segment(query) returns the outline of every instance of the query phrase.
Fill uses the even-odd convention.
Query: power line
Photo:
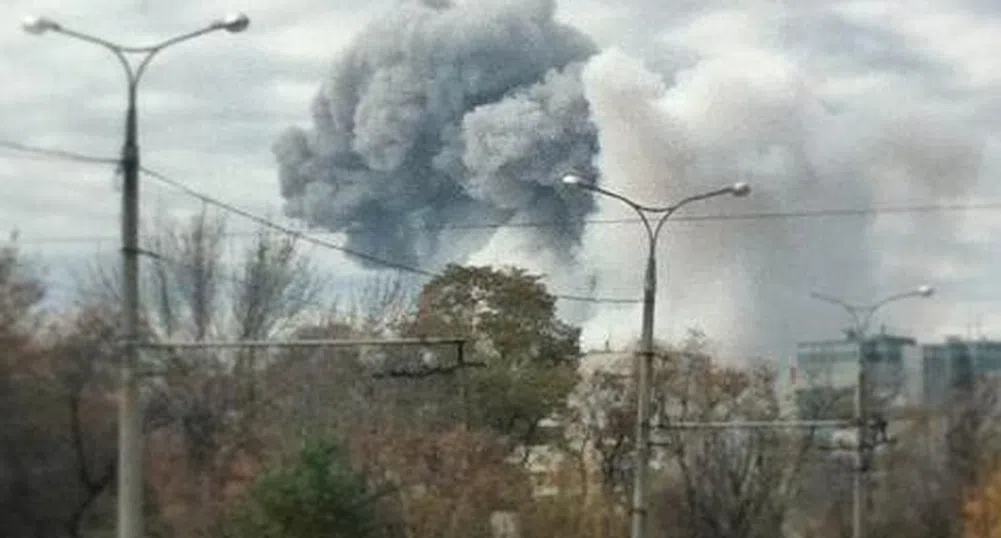
[[[687,222],[761,220],[791,219],[860,216],[873,216],[889,214],[929,213],[987,210],[1001,210],[1001,201],[974,203],[943,203],[900,206],[882,206],[863,208],[826,208],[786,211],[773,211],[727,214],[695,215],[679,215],[672,217],[671,222]],[[413,230],[435,231],[481,229],[562,227],[571,224],[597,225],[612,224],[633,224],[642,222],[637,218],[563,220],[515,221],[472,223],[460,223],[412,226]],[[71,152],[41,148],[0,140],[0,147],[39,155],[43,158],[64,159],[106,164],[116,164],[118,160],[89,156]],[[201,195],[186,187],[177,187],[192,196],[200,199]],[[56,238],[51,241],[72,242],[72,239]],[[94,238],[89,240],[98,241],[104,238]],[[314,236],[324,233],[311,232]]]
[[[23,245],[66,244],[89,244],[112,243],[120,241],[120,237],[116,235],[47,235],[27,236],[21,235],[18,239],[18,244]],[[230,238],[251,238],[256,236],[260,232],[252,231],[235,231],[220,234],[221,237]],[[143,234],[144,237],[149,237],[149,234]],[[321,235],[314,232],[313,235]]]
[[[439,275],[434,271],[385,259],[316,237],[275,222],[231,204],[209,196],[151,169],[142,167],[143,173],[196,199],[247,219],[262,226],[294,237],[317,246],[341,252],[350,256],[384,267],[432,278]],[[765,212],[725,215],[677,216],[673,221],[710,221],[761,220],[875,215],[901,213],[926,213],[935,212],[1001,209],[1001,202],[987,202],[983,203],[931,204],[909,206],[860,208],[856,209],[829,209]],[[61,150],[36,147],[0,139],[0,147],[53,159],[106,164],[115,164],[119,160],[92,156]],[[446,225],[435,227],[439,229],[454,229],[561,226],[568,222],[543,221],[520,223],[516,222]],[[635,304],[641,302],[637,299],[595,297],[567,294],[553,294],[556,298],[569,301],[614,304]],[[615,224],[636,223],[638,219],[590,219],[579,221],[585,224]]]
[[[280,224],[200,192],[163,174],[145,167],[140,167],[143,173],[196,199],[242,217],[265,227],[318,246],[341,252],[350,256],[384,267],[432,278],[440,275],[434,271],[385,259],[319,238]],[[73,152],[36,147],[9,141],[0,140],[0,147],[56,159],[105,164],[119,162],[116,160],[89,156]],[[565,294],[552,294],[556,298],[571,301],[616,304],[634,304],[640,301],[636,299],[604,298]]]
[[[195,190],[184,184],[146,167],[141,167],[141,171],[147,175],[209,205],[214,206],[247,219],[260,225],[319,246],[344,253],[349,255],[378,265],[424,276],[435,277],[436,273],[425,269],[387,260],[309,235],[284,225],[275,222]]]
[[[1001,202],[977,203],[933,204],[902,206],[889,206],[865,208],[848,208],[840,209],[834,208],[810,210],[763,212],[726,215],[716,215],[684,216],[672,217],[672,221],[719,221],[791,219],[854,216],[872,216],[888,214],[923,213],[935,213],[961,211],[988,210],[1001,210]]]
[[[1001,210],[1001,201],[980,203],[952,204],[934,204],[910,206],[895,206],[855,209],[825,209],[779,212],[765,212],[725,215],[706,215],[678,216],[671,218],[672,222],[731,221],[750,221],[761,220],[864,216],[874,216],[890,214],[933,213],[989,210],[994,211]],[[565,226],[569,221],[558,222],[552,221],[534,221],[528,222],[484,223],[457,224],[434,226],[420,226],[412,228],[419,230],[443,230],[522,228],[536,228]],[[97,243],[115,241],[119,237],[108,235],[94,235],[90,236],[30,236],[21,238],[21,244],[74,243]],[[587,225],[636,224],[642,222],[635,218],[622,218],[620,219],[589,219],[577,221]],[[246,232],[227,232],[224,237],[253,237],[254,231]],[[339,232],[323,231],[310,231],[309,236],[335,235]]]
[[[13,141],[5,140],[0,140],[0,147],[17,151],[25,154],[37,156],[40,159],[65,160],[98,164],[119,164],[120,159],[116,158],[101,157],[93,156],[65,150],[46,148],[18,143]]]
[[[241,216],[258,224],[316,245],[334,250],[389,268],[430,277],[437,276],[434,272],[417,267],[382,259],[378,257],[311,236],[252,213],[235,206],[204,194],[147,167],[140,167],[143,173],[184,193],[207,204],[216,206],[228,212]],[[32,146],[4,140],[0,140],[0,147],[56,159],[105,164],[117,164],[119,160],[84,155],[73,152]]]
[[[312,244],[344,253],[351,256],[368,261],[375,264],[405,272],[433,278],[440,275],[436,272],[419,267],[391,261],[330,242],[280,224],[195,190],[158,172],[142,167],[142,172],[157,180],[176,188],[201,201],[250,220],[264,227],[283,233]],[[553,293],[554,297],[568,301],[619,304],[633,304],[641,302],[637,299],[630,299],[595,297]]]
[[[930,213],[987,210],[1001,210],[1001,202],[933,204],[902,206],[888,206],[864,208],[825,208],[809,210],[700,215],[682,215],[672,216],[671,222],[742,221],[861,216],[875,216],[887,214]],[[576,223],[587,225],[638,224],[642,222],[639,218],[607,218],[555,221],[541,221],[477,223],[420,226],[413,229],[421,230],[441,230],[560,227]]]

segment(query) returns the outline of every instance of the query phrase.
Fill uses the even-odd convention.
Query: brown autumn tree
[[[957,391],[942,406],[932,409],[920,409],[899,417],[890,444],[881,448],[868,481],[871,509],[867,517],[867,534],[878,538],[897,536],[902,533],[918,538],[956,538],[978,531],[969,527],[978,525],[958,516],[966,510],[984,506],[984,497],[970,505],[970,499],[982,495],[988,495],[996,463],[1001,460],[1001,393],[995,380],[981,379]]]
[[[1001,468],[986,473],[984,478],[978,486],[969,490],[962,506],[963,538],[1001,538]]]
[[[695,333],[679,347],[662,349],[656,357],[652,393],[656,448],[653,452],[652,529],[669,536],[754,538],[779,535],[798,491],[799,477],[810,440],[800,433],[771,429],[670,429],[672,422],[720,422],[744,420],[779,420],[779,407],[774,390],[774,373],[765,366],[736,367],[718,364],[705,351],[707,342],[702,335]],[[632,357],[624,358],[618,368],[596,372],[583,384],[572,415],[578,425],[576,435],[589,445],[596,482],[623,507],[627,506],[633,478],[633,455],[635,424],[635,393],[631,371]]]
[[[693,430],[668,429],[662,431],[661,463],[663,480],[661,504],[654,504],[656,512],[662,514],[659,524],[678,535],[695,537],[708,536],[747,538],[779,536],[798,490],[799,475],[810,445],[809,435],[802,432],[768,428]],[[781,419],[775,392],[775,373],[766,365],[739,367],[718,364],[704,351],[706,343],[701,335],[696,334],[679,349],[670,351],[663,356],[654,391],[655,408],[654,423],[667,427],[673,422],[720,422]]]
[[[533,277],[517,270],[454,267],[424,287],[416,316],[394,325],[380,314],[345,317],[300,332],[300,337],[431,336],[468,338],[461,357],[453,345],[434,345],[291,351],[268,372],[269,386],[282,419],[265,421],[277,427],[276,450],[283,439],[334,432],[349,440],[358,469],[399,490],[391,497],[409,536],[489,536],[491,515],[502,510],[525,515],[528,529],[559,529],[558,536],[581,527],[553,510],[536,511],[528,476],[514,452],[516,444],[541,439],[540,421],[560,411],[576,377],[577,331],[555,319],[554,300]],[[386,304],[399,305],[397,300],[375,300],[367,310],[383,310]]]
[[[0,526],[9,532],[40,536],[53,535],[60,530],[60,522],[50,520],[46,511],[48,502],[41,487],[51,460],[49,456],[40,452],[51,440],[46,430],[38,427],[47,406],[32,401],[41,385],[39,381],[44,372],[37,362],[44,354],[38,336],[39,305],[44,295],[44,288],[30,266],[23,262],[14,234],[0,249],[0,408],[6,410],[0,420]]]
[[[119,356],[115,325],[109,322],[109,311],[86,305],[43,326],[43,313],[38,309],[44,290],[32,266],[23,263],[13,242],[0,251],[0,333],[4,342],[0,354],[0,406],[5,412],[0,421],[0,527],[12,536],[81,537],[89,531],[107,527],[108,502],[115,475],[116,449],[113,365]]]
[[[518,513],[520,521],[521,535],[525,538],[545,538],[553,536],[573,536],[583,538],[626,538],[629,534],[629,523],[628,512],[617,499],[600,492],[586,498],[579,493],[560,491],[551,496],[545,496],[524,504]]]
[[[530,496],[529,480],[516,461],[510,461],[509,445],[496,434],[488,431],[476,432],[460,427],[447,431],[404,431],[394,428],[359,436],[352,441],[353,451],[361,468],[380,478],[383,486],[390,485],[395,492],[393,499],[406,529],[405,536],[420,537],[455,538],[474,536],[490,536],[489,519],[494,512],[519,509],[528,503]]]

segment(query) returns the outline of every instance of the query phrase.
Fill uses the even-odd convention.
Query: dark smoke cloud
[[[568,169],[592,173],[592,160],[597,151],[597,134],[590,117],[580,78],[583,64],[597,49],[582,33],[555,21],[553,0],[491,0],[470,5],[427,0],[405,2],[363,31],[334,64],[313,104],[313,129],[291,128],[275,143],[286,215],[332,231],[346,232],[350,247],[397,262],[432,265],[464,258],[489,240],[490,230],[443,235],[442,226],[523,218],[567,222],[565,226],[534,231],[539,247],[569,253],[583,233],[579,221],[594,208],[592,199],[583,192],[557,187],[559,175]]]

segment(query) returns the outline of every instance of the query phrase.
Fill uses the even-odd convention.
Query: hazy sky
[[[748,179],[758,187],[744,206],[734,201],[691,209],[690,215],[1001,202],[999,129],[1001,122],[1001,6],[986,0],[867,1],[773,0],[688,1],[638,0],[560,0],[556,17],[591,36],[604,52],[585,68],[584,84],[598,124],[604,185],[653,202],[673,200],[720,178]],[[244,34],[216,33],[170,49],[154,61],[140,91],[143,163],[204,193],[281,221],[282,203],[272,143],[290,125],[311,126],[310,106],[334,59],[364,26],[394,8],[394,1],[7,0],[2,8],[0,80],[0,139],[112,158],[120,150],[124,79],[108,52],[57,35],[29,36],[16,24],[24,14],[42,14],[70,27],[127,44],[142,44],[192,29],[230,11],[245,11],[253,21]],[[992,210],[790,219],[684,222],[670,228],[661,249],[660,327],[671,336],[694,324],[704,326],[731,354],[784,353],[797,338],[835,336],[843,314],[807,298],[813,288],[862,302],[928,282],[940,290],[934,300],[886,311],[886,325],[929,339],[967,331],[976,323],[987,336],[1001,336],[1001,286],[994,274],[1001,258],[991,243],[1001,225],[1001,205]],[[87,259],[97,249],[110,254],[116,250],[120,201],[111,166],[29,159],[4,149],[0,153],[0,229],[19,229],[27,252],[50,268],[57,289],[68,286],[67,267]],[[501,233],[474,261],[524,261],[551,276],[555,292],[586,294],[585,278],[596,274],[600,297],[638,296],[643,252],[636,227],[591,224],[582,242],[581,269],[559,274],[543,255],[520,253],[518,240]],[[639,310],[630,305],[567,310],[587,318],[585,337],[589,343],[624,343],[638,335]],[[143,209],[146,214],[197,210],[199,204],[150,180],[143,180]],[[334,253],[311,249],[332,272],[349,278],[366,274],[357,264]],[[617,206],[602,202],[594,218],[630,216]],[[686,172],[677,167],[687,154],[702,168]],[[233,217],[234,229],[253,227]]]

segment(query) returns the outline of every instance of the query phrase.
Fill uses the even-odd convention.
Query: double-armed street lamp
[[[934,295],[934,289],[929,286],[921,286],[916,289],[887,296],[880,300],[869,304],[853,304],[836,297],[814,292],[811,297],[840,307],[848,313],[852,321],[851,336],[857,342],[857,378],[854,396],[854,420],[856,427],[855,465],[852,487],[853,496],[852,509],[852,520],[853,538],[864,538],[864,475],[869,464],[869,444],[867,440],[869,429],[868,388],[868,366],[865,357],[865,348],[872,320],[879,309],[890,303],[909,298],[926,298]]]
[[[648,246],[644,285],[640,359],[637,371],[635,470],[631,508],[631,538],[642,538],[646,536],[648,514],[649,480],[648,475],[651,443],[650,406],[651,375],[654,353],[654,316],[657,287],[656,268],[656,248],[660,232],[668,218],[685,205],[698,201],[725,195],[744,197],[750,193],[749,184],[741,182],[701,194],[690,196],[668,206],[649,206],[638,203],[623,195],[603,188],[577,175],[569,174],[561,179],[564,184],[582,188],[623,202],[639,215],[647,234]]]
[[[123,67],[127,82],[127,104],[120,166],[123,177],[121,229],[122,237],[122,332],[124,355],[121,365],[121,380],[119,405],[117,491],[118,495],[117,538],[140,538],[143,534],[143,495],[142,462],[143,458],[141,420],[138,402],[138,380],[136,371],[139,360],[138,328],[139,324],[139,260],[138,229],[139,197],[138,180],[140,161],[138,141],[137,98],[138,86],[151,60],[161,51],[173,45],[219,30],[235,33],[245,30],[249,24],[249,18],[243,14],[233,14],[217,20],[202,28],[146,46],[125,46],[68,28],[57,22],[43,17],[26,17],[23,22],[23,30],[33,34],[53,32],[102,47],[110,51]],[[139,57],[137,62],[130,61],[130,57]]]

